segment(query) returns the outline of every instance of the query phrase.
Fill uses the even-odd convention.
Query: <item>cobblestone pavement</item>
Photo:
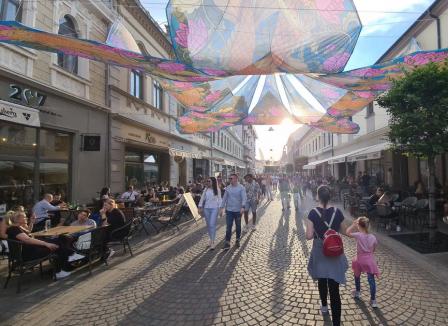
[[[298,215],[293,211],[282,214],[279,200],[267,204],[263,203],[259,209],[260,221],[256,231],[246,234],[239,249],[233,247],[226,252],[220,250],[210,251],[206,250],[207,238],[204,223],[194,224],[161,243],[141,251],[137,256],[90,278],[84,278],[78,285],[63,283],[66,288],[63,294],[48,297],[19,313],[21,319],[14,324],[89,325],[119,324],[125,325],[329,325],[329,318],[320,314],[317,286],[308,275],[306,267],[311,244],[304,239],[303,217],[305,208],[313,204],[309,198]],[[342,315],[343,325],[448,325],[448,315],[446,305],[448,295],[445,287],[426,271],[380,244],[377,255],[382,275],[377,284],[379,309],[372,309],[368,303],[368,285],[365,278],[362,283],[362,300],[356,301],[349,297],[353,288],[353,278],[348,271],[348,284],[341,288],[343,310]],[[347,255],[349,259],[355,254],[355,244],[348,238],[345,242]],[[224,238],[224,219],[219,220],[218,238]],[[12,323],[13,319],[9,319],[5,324]]]

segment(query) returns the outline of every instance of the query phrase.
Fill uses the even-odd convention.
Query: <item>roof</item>
[[[446,4],[446,0],[435,0],[416,20],[394,43],[384,52],[380,58],[379,57],[375,63],[376,64],[381,63],[400,43],[402,41],[411,35],[413,30],[418,26],[422,24],[422,20],[427,16],[431,14],[434,8],[435,9],[438,5],[445,4]]]

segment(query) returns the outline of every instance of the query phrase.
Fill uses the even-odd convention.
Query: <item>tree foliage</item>
[[[379,105],[385,108],[390,116],[389,126],[390,130],[388,135],[393,147],[401,150],[411,156],[423,158],[433,158],[437,155],[448,151],[448,61],[444,65],[428,64],[406,73],[402,79],[393,81],[393,86],[387,93],[378,99]]]

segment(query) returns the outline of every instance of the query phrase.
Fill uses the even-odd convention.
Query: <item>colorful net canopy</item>
[[[185,133],[213,132],[225,127],[241,124],[277,124],[288,118],[297,123],[304,124],[334,133],[357,133],[360,127],[349,118],[360,111],[379,95],[391,87],[392,80],[403,76],[404,72],[431,62],[441,64],[448,58],[448,50],[420,51],[405,55],[381,64],[343,72],[344,67],[349,59],[361,30],[361,25],[353,2],[348,0],[260,0],[254,1],[230,0],[171,0],[167,8],[170,35],[176,59],[171,60],[149,56],[139,52],[137,44],[121,23],[114,26],[109,35],[107,44],[49,33],[30,28],[15,22],[0,22],[0,41],[41,50],[78,56],[145,72],[157,79],[165,90],[189,110],[177,122],[179,131]]]

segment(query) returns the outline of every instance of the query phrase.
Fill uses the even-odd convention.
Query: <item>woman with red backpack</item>
[[[309,240],[313,239],[313,244],[308,265],[308,271],[313,280],[318,280],[318,286],[321,303],[321,311],[323,315],[328,313],[327,297],[329,292],[333,326],[340,325],[341,315],[341,302],[339,290],[339,284],[346,284],[346,279],[345,274],[348,268],[348,264],[347,259],[343,251],[342,239],[339,233],[343,231],[344,234],[347,227],[343,226],[344,217],[341,211],[334,207],[327,207],[331,196],[331,190],[326,186],[320,186],[317,190],[317,195],[320,205],[310,211],[306,223],[306,238]]]

